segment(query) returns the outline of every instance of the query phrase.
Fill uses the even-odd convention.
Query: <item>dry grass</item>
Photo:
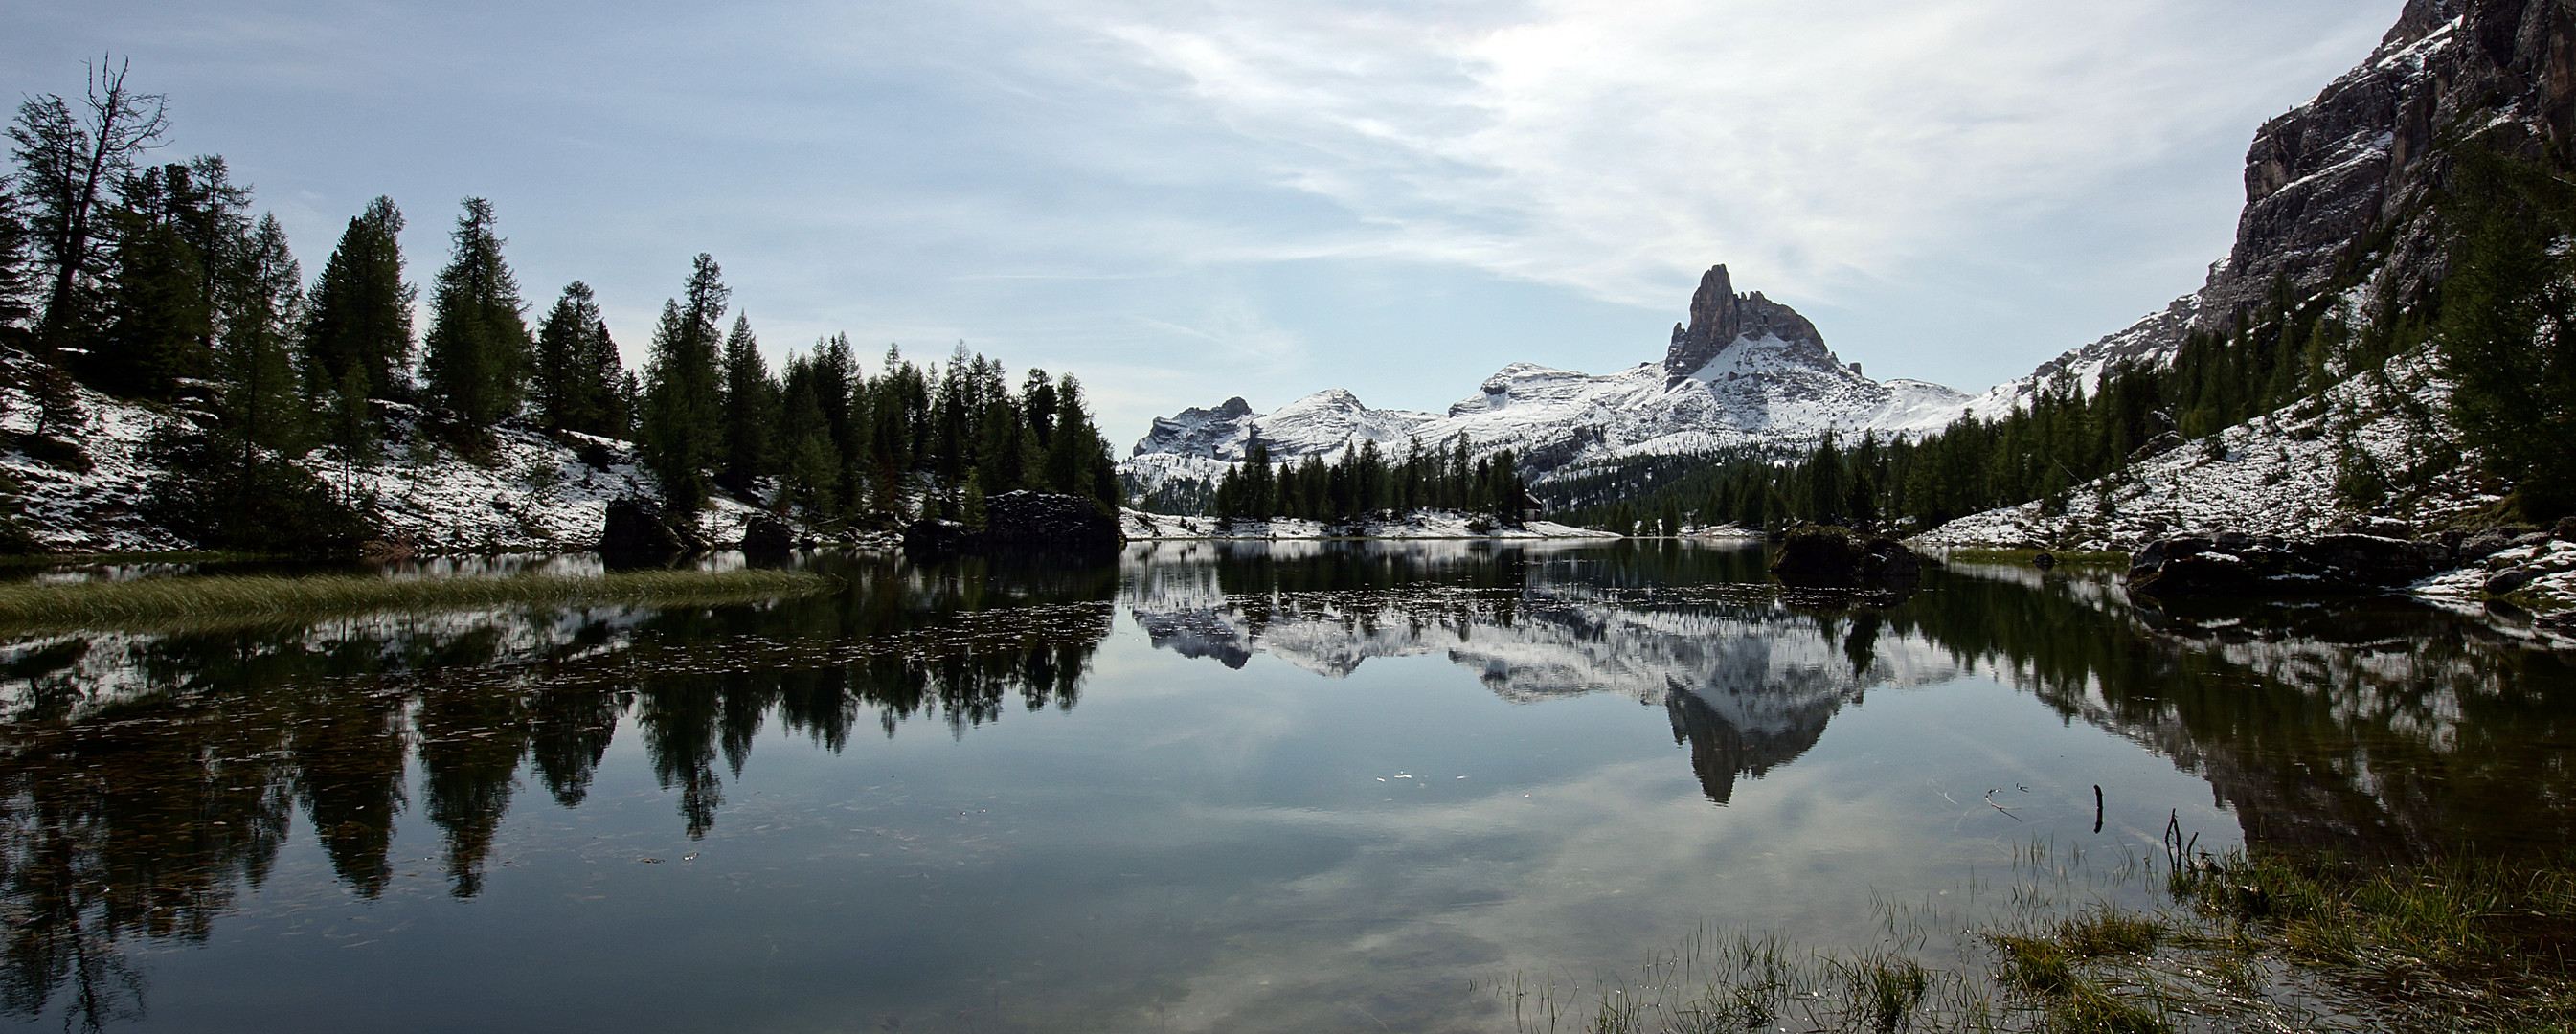
[[[2188,1031],[2388,1031],[2406,1034],[2576,1034],[2576,870],[2556,862],[2467,858],[2418,863],[2359,863],[2326,856],[2234,853],[2112,873],[2111,882],[2162,884],[2161,904],[2141,910],[2096,903],[2073,909],[2057,894],[2013,888],[2015,919],[1972,912],[1932,914],[1925,922],[1965,934],[1954,962],[1926,953],[1914,931],[1923,924],[1891,914],[1888,947],[1855,953],[1794,947],[1775,933],[1729,939],[1702,934],[1638,971],[1604,975],[1589,984],[1560,978],[1503,985],[1517,1030],[1531,1032],[1738,1034],[1748,1030],[2164,1034]]]
[[[629,605],[709,605],[818,594],[836,587],[835,579],[802,571],[747,569],[721,572],[642,571],[580,576],[542,575],[397,579],[367,575],[173,577],[101,582],[0,584],[0,627],[19,629],[151,628],[272,623],[365,612],[418,612],[485,608]]]

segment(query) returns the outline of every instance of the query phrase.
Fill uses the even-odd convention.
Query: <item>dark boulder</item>
[[[1790,531],[1784,538],[1769,570],[1786,585],[1813,588],[1850,588],[1906,582],[1920,577],[1920,558],[1893,538],[1864,536],[1838,527],[1810,527]]]
[[[777,554],[792,551],[798,543],[793,528],[785,521],[773,515],[764,513],[755,515],[745,522],[740,548],[747,554]]]
[[[1023,490],[997,494],[985,500],[985,527],[980,538],[989,546],[1091,549],[1114,549],[1125,543],[1114,513],[1092,499],[1075,495],[1031,492]]]
[[[2521,529],[2499,527],[2487,529],[2470,536],[2461,543],[2456,553],[2456,561],[2463,564],[2476,562],[2512,546]]]
[[[2395,539],[2410,539],[2415,535],[2412,527],[2403,521],[2378,517],[2355,517],[2342,522],[2333,527],[2332,532],[2336,534],[2353,534]]]
[[[2528,567],[2518,567],[2499,572],[2487,578],[2482,585],[2483,591],[2495,595],[2505,595],[2529,586],[2546,572],[2539,569]]]
[[[2213,536],[2176,536],[2154,541],[2134,555],[2128,583],[2130,592],[2164,597],[2231,595],[2306,595],[2378,592],[2405,586],[2447,567],[2451,551],[2440,542],[2345,533],[2303,541],[2225,531]]]
[[[710,546],[691,520],[669,513],[652,501],[622,497],[608,503],[602,535],[597,548],[603,554],[623,558],[667,557],[706,550]]]
[[[979,537],[961,522],[939,519],[926,519],[905,526],[900,537],[905,552],[920,555],[943,555],[974,551],[980,544]]]

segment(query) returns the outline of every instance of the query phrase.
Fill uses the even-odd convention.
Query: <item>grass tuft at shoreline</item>
[[[76,628],[251,623],[381,611],[414,612],[481,608],[629,605],[708,605],[817,594],[838,586],[835,579],[799,570],[743,569],[730,571],[641,571],[586,575],[531,575],[488,577],[390,578],[370,575],[326,574],[299,576],[193,576],[93,582],[0,584],[0,628]]]
[[[2142,910],[2103,904],[2023,918],[1942,916],[1936,922],[1963,935],[1951,960],[1925,950],[1920,921],[1890,913],[1886,944],[1856,953],[1798,947],[1773,934],[1698,935],[1634,972],[1559,985],[1557,976],[1496,983],[1518,1031],[1634,1034],[1785,1029],[1820,1032],[2021,1032],[2025,1034],[2178,1034],[2203,1031],[2375,1031],[2498,1034],[2576,1034],[2576,966],[2565,946],[2576,942],[2576,870],[2552,859],[2513,861],[2474,857],[2418,862],[2367,862],[2322,855],[2238,851],[2180,860],[2151,880],[2149,868],[2124,868],[2114,879],[2159,890],[2160,905]],[[2033,908],[2049,896],[2024,885],[2011,898]]]

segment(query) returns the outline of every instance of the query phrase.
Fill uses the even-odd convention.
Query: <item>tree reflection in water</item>
[[[2420,855],[2461,845],[2558,845],[2576,834],[2576,795],[2557,747],[2576,735],[2576,680],[2563,657],[2527,649],[2475,622],[2395,602],[2189,614],[2137,611],[2105,580],[1997,567],[1936,571],[1910,599],[1783,595],[1764,583],[1759,552],[1649,543],[1559,548],[1244,543],[1135,547],[1117,565],[968,560],[922,567],[883,557],[818,558],[849,591],[763,606],[355,618],[306,627],[30,637],[0,647],[0,942],[0,1009],[25,1018],[62,1010],[74,1026],[97,1028],[143,1010],[143,980],[119,947],[127,941],[202,942],[238,892],[262,887],[300,808],[339,882],[363,898],[388,893],[396,818],[414,808],[442,837],[448,893],[482,894],[494,844],[524,775],[563,808],[581,807],[622,724],[634,734],[690,838],[709,833],[769,722],[837,754],[861,731],[936,720],[957,737],[1012,710],[1070,709],[1121,607],[1153,646],[1239,668],[1263,654],[1333,677],[1381,656],[1441,654],[1516,703],[1608,691],[1662,707],[1713,803],[1814,748],[1831,718],[1875,688],[1927,686],[1980,672],[2024,689],[2058,712],[2125,736],[2204,776],[2240,816],[2248,842]]]
[[[1976,672],[2026,690],[2068,720],[2082,720],[2139,743],[2209,780],[2218,798],[2237,811],[2247,843],[2416,859],[2450,851],[2552,849],[2576,839],[2576,791],[2561,746],[2576,737],[2576,666],[2478,620],[2395,599],[2219,606],[2179,613],[2135,607],[2108,574],[1967,563],[1929,572],[1918,593],[1895,597],[1719,590],[1762,582],[1762,551],[1629,541],[1605,547],[1375,548],[1357,544],[1230,543],[1131,550],[1126,596],[1139,625],[1159,647],[1240,667],[1264,653],[1328,676],[1346,675],[1369,657],[1444,654],[1512,701],[1608,691],[1664,705],[1710,800],[1727,804],[1741,779],[1756,778],[1812,749],[1835,713],[1873,688],[1926,686]]]
[[[407,763],[420,765],[420,814],[440,832],[451,895],[476,896],[523,764],[563,807],[580,806],[622,720],[633,722],[663,788],[676,790],[688,835],[704,836],[723,802],[718,758],[738,777],[768,717],[838,753],[872,710],[887,737],[909,718],[941,716],[955,733],[999,717],[1013,696],[1028,710],[1072,707],[1091,655],[1108,632],[1115,566],[969,561],[924,570],[885,557],[818,560],[851,584],[849,592],[760,606],[359,618],[308,627],[26,639],[5,647],[10,721],[0,729],[0,1008],[22,1018],[62,1009],[71,1025],[91,1030],[142,1013],[143,980],[117,947],[125,939],[202,943],[239,888],[260,888],[300,807],[340,881],[363,898],[387,891],[396,818],[410,806]]]

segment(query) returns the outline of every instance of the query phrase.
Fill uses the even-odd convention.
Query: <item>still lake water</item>
[[[2398,601],[2175,614],[2137,610],[2105,575],[1957,565],[1902,599],[1790,595],[1764,581],[1759,550],[1634,541],[1607,545],[1169,544],[1132,546],[1115,565],[812,556],[846,590],[766,606],[348,618],[319,625],[9,636],[0,660],[0,1009],[20,1024],[148,1031],[1334,1031],[1511,1029],[1496,984],[1518,975],[1626,972],[1702,929],[1776,930],[1817,947],[1887,944],[1894,914],[1927,928],[1897,947],[1957,961],[1959,926],[2027,903],[2015,882],[2055,866],[2061,905],[2144,899],[2132,872],[2173,823],[2211,850],[2252,842],[2404,857],[2447,849],[2557,852],[2576,830],[2576,670],[2479,624]]]

